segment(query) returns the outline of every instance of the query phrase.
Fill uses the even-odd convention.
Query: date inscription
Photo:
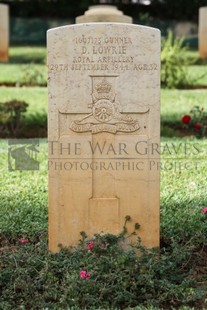
[[[126,63],[119,62],[115,62],[110,64],[106,63],[84,63],[66,64],[52,64],[48,65],[48,70],[51,72],[62,72],[72,70],[86,71],[95,70],[113,70],[111,71],[121,70],[125,71],[126,70],[131,70],[131,67]],[[147,71],[158,70],[158,65],[154,63],[147,64],[141,63],[136,63],[138,64],[133,64],[133,66],[132,70],[137,71]]]

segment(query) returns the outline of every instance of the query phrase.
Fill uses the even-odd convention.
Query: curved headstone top
[[[100,22],[111,22],[128,23],[132,23],[132,18],[129,16],[124,15],[122,11],[118,10],[116,6],[104,5],[99,5],[95,6],[91,6],[82,16],[78,16],[76,19],[76,23],[81,23]]]

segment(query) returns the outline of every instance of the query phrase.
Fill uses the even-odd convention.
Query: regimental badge
[[[116,80],[118,77],[117,75],[109,76],[91,76],[92,88],[92,103],[88,106],[92,111],[92,112],[80,120],[76,120],[71,123],[70,129],[76,132],[86,132],[91,131],[92,133],[105,132],[115,133],[118,132],[133,132],[139,130],[140,128],[138,121],[134,119],[130,116],[119,112],[119,104],[116,98],[115,85]]]

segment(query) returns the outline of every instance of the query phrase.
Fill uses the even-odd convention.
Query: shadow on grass
[[[9,62],[8,64],[40,64],[45,64],[45,58],[41,55],[31,54],[31,53],[27,55],[14,55],[10,56]]]
[[[35,47],[26,46],[22,46],[20,47],[12,47],[10,50],[9,60],[8,64],[26,64],[30,63],[37,64],[45,64],[46,62],[46,49],[42,47],[34,46]]]
[[[185,128],[179,123],[181,122],[172,122],[169,121],[165,122],[161,122],[161,137],[171,138],[178,137],[176,138],[191,137],[200,139],[202,138],[206,138],[207,136],[205,133],[202,133],[202,128],[195,130],[197,129],[190,128],[192,129]]]
[[[32,114],[28,115],[22,119],[18,127],[11,128],[10,123],[8,123],[8,125],[0,123],[0,138],[42,138],[47,137],[47,115],[44,113],[35,113],[37,114]]]

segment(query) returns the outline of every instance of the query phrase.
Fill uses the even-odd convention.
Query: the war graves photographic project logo
[[[39,170],[39,163],[38,159],[39,149],[39,139],[10,139],[12,140],[8,140],[8,169],[9,171],[22,170]]]

